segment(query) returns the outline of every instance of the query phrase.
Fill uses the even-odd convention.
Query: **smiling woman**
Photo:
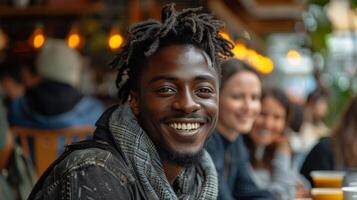
[[[219,113],[219,117],[217,127],[207,145],[207,150],[210,154],[215,164],[219,178],[219,199],[274,199],[270,193],[259,189],[254,183],[248,172],[248,166],[249,162],[246,148],[243,142],[241,134],[249,132],[251,129],[255,120],[259,113],[261,108],[260,98],[261,94],[261,82],[258,73],[248,65],[236,59],[232,59],[225,62],[221,65],[222,69],[222,75],[220,92]]]
[[[295,177],[291,163],[291,152],[286,135],[286,131],[289,125],[289,121],[291,113],[291,106],[288,98],[283,91],[277,88],[270,88],[264,90],[262,97],[262,107],[261,112],[257,118],[252,130],[247,137],[244,138],[247,146],[249,150],[250,162],[252,166],[251,171],[251,175],[256,184],[261,188],[267,189],[274,195],[277,200],[289,200],[295,198]]]

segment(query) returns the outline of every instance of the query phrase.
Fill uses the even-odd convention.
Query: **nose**
[[[255,105],[255,103],[253,99],[249,97],[245,97],[243,101],[244,105],[243,103],[243,109],[245,112],[249,112],[253,110]]]
[[[265,126],[264,128],[268,130],[272,130],[272,128],[274,125],[274,121],[273,117],[269,116],[268,116],[264,118],[264,126]]]
[[[179,95],[178,94],[177,98],[173,104],[172,104],[174,109],[185,113],[191,113],[195,112],[201,108],[201,105],[195,101],[195,100],[192,93],[187,89],[184,89],[186,90]]]

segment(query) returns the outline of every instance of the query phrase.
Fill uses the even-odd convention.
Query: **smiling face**
[[[252,138],[255,143],[263,145],[267,145],[271,144],[277,140],[283,133],[285,129],[286,125],[286,118],[287,112],[283,105],[276,99],[270,96],[268,96],[262,100],[262,109],[261,113],[256,120],[251,135]]]
[[[139,84],[139,92],[132,92],[131,108],[138,117],[139,122],[156,146],[159,151],[161,158],[177,164],[182,165],[192,162],[192,158],[196,158],[200,154],[207,139],[215,126],[218,112],[218,76],[207,56],[204,55],[204,51],[189,45],[172,45],[167,47],[163,47],[148,59],[147,66],[143,67]]]
[[[230,139],[234,139],[238,133],[245,133],[250,131],[252,127],[253,123],[260,111],[261,105],[260,101],[261,91],[261,83],[257,75],[249,71],[245,70],[236,73],[227,80],[222,87],[220,93],[219,116],[218,129]]]

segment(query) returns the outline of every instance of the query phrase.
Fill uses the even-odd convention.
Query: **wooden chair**
[[[35,165],[37,173],[40,176],[46,169],[60,154],[59,149],[61,149],[61,139],[66,144],[72,143],[74,137],[78,141],[85,139],[90,136],[91,136],[94,131],[94,126],[83,126],[66,128],[58,129],[43,129],[22,127],[15,126],[17,127],[11,127],[11,130],[19,139],[24,152],[30,156],[30,151],[29,138],[33,138],[33,149]]]

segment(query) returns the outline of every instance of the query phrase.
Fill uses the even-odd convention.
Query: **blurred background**
[[[303,104],[308,93],[320,86],[330,89],[329,113],[326,118],[327,123],[332,122],[337,116],[345,102],[357,91],[356,63],[357,55],[357,39],[355,31],[357,27],[357,0],[199,0],[195,1],[185,0],[174,1],[178,8],[203,6],[205,10],[210,11],[226,22],[226,28],[220,32],[235,44],[234,53],[237,58],[249,63],[264,75],[265,85],[271,85],[283,88],[295,103]],[[124,42],[125,32],[130,24],[149,18],[159,19],[161,6],[172,1],[159,0],[102,0],[0,0],[0,62],[10,54],[28,57],[34,56],[45,43],[47,38],[61,38],[66,40],[69,47],[77,49],[80,53],[84,64],[82,68],[80,90],[85,94],[94,95],[109,104],[115,102],[116,90],[114,85],[115,73],[109,70],[108,64],[113,56]]]

